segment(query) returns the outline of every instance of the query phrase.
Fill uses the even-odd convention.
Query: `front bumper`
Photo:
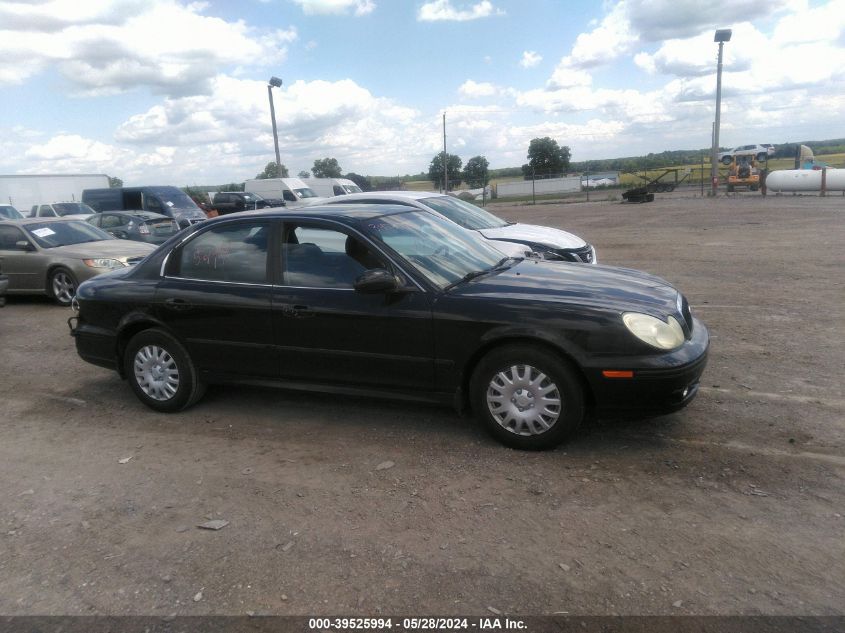
[[[588,381],[595,397],[596,411],[599,415],[630,416],[658,415],[679,410],[691,402],[698,393],[700,379],[707,363],[709,348],[709,334],[705,326],[695,319],[692,338],[679,348],[669,353],[624,360],[620,359],[602,361],[600,366],[585,368]],[[606,377],[603,372],[608,370],[615,372],[631,372],[631,377]]]

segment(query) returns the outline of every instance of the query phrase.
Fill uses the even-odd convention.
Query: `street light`
[[[274,105],[272,90],[273,87],[281,88],[283,79],[273,76],[270,79],[267,87],[270,106],[271,117],[274,141],[276,161],[278,173],[281,175],[281,167],[279,146]]]
[[[711,174],[712,190],[711,195],[715,196],[717,192],[718,178],[717,158],[719,146],[720,116],[721,102],[721,82],[723,59],[723,49],[724,43],[730,41],[732,33],[732,29],[719,29],[715,31],[714,41],[718,43],[717,79],[716,100],[716,109],[711,152]]]

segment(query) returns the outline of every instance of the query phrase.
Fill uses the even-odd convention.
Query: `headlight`
[[[88,267],[111,269],[120,268],[125,266],[125,264],[119,260],[108,258],[97,258],[93,259],[84,259],[83,261]]]
[[[648,315],[637,313],[624,313],[622,318],[625,325],[632,334],[646,343],[662,350],[670,350],[678,347],[684,342],[684,333],[682,327],[674,317],[668,316],[666,322]]]

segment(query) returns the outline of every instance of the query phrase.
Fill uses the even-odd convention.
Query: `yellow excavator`
[[[727,188],[727,192],[734,192],[738,188],[744,187],[752,191],[757,191],[760,185],[760,173],[754,156],[741,155],[733,157],[728,173]]]

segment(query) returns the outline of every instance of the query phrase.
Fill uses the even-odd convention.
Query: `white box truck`
[[[33,205],[37,205],[58,202],[81,202],[82,190],[87,189],[109,187],[109,177],[104,174],[40,174],[38,175],[0,175],[0,202],[4,204],[8,203],[14,206],[23,213],[27,213]]]
[[[269,178],[267,179],[255,179],[245,181],[244,191],[256,194],[264,198],[279,199],[284,200],[288,209],[317,203],[322,200],[303,180],[296,178]]]

